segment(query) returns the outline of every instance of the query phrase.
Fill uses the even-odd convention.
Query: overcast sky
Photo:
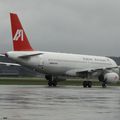
[[[17,13],[20,19],[32,46],[35,50],[62,52],[72,53],[87,54],[95,55],[114,56],[120,56],[120,0],[0,0],[0,52],[4,52],[12,50],[12,44],[10,20],[9,13],[12,12]]]

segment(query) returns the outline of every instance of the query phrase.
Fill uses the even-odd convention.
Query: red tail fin
[[[14,51],[32,51],[33,50],[28,40],[24,30],[17,15],[12,13],[10,13],[11,24],[12,32],[13,45]]]

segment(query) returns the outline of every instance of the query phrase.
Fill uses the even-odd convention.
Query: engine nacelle
[[[106,73],[104,76],[104,80],[106,80],[106,82],[111,83],[117,83],[119,80],[119,75],[117,73],[113,72],[109,73]]]

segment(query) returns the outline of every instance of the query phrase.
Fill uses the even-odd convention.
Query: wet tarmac
[[[25,86],[19,85],[12,85],[14,86],[8,85],[0,85],[0,120],[6,119],[9,120],[120,120],[120,87],[112,86],[114,87],[109,87],[106,89],[104,89],[100,87],[89,88],[85,89],[81,87],[69,86],[60,86],[56,88],[50,88],[46,86],[37,86],[23,85]]]

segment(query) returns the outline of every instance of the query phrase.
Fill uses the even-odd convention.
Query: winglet
[[[13,47],[14,51],[33,51],[33,50],[29,42],[24,30],[17,15],[18,14],[10,13],[11,26],[12,32]]]

